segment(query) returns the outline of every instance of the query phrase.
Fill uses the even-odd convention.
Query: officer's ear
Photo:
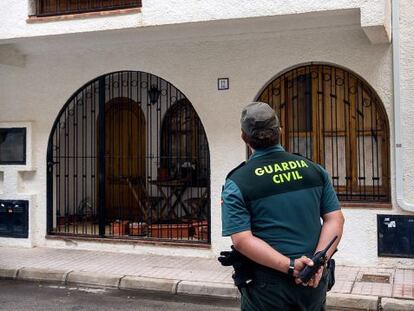
[[[246,135],[242,130],[241,135],[241,137],[244,142],[251,150],[253,152],[254,150],[249,143]]]
[[[248,144],[245,133],[242,131],[241,132],[241,138],[244,142],[245,143],[248,145]]]

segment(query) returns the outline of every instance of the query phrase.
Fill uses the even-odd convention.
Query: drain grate
[[[390,276],[385,275],[367,274],[363,274],[360,280],[360,282],[364,282],[381,283],[390,283]]]

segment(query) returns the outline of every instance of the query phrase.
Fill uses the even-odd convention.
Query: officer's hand
[[[311,279],[308,283],[307,286],[314,287],[312,288],[317,288],[321,279],[323,272],[323,267],[324,266],[320,267],[318,271]]]
[[[297,276],[298,277],[300,272],[305,266],[310,265],[308,266],[313,266],[313,261],[309,258],[305,256],[303,256],[295,260],[293,276],[298,280]]]

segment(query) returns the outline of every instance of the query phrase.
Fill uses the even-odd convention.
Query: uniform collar
[[[279,144],[263,149],[258,149],[250,156],[249,160],[265,155],[269,154],[269,153],[285,151],[283,147]]]

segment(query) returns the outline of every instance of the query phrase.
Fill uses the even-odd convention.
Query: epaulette
[[[233,169],[227,174],[226,179],[227,179],[237,170],[242,167],[246,164],[246,161],[243,161],[243,162],[238,165],[238,166]]]
[[[307,157],[299,153],[291,153],[293,154],[304,158],[314,163],[317,163],[315,161],[310,158]]]

